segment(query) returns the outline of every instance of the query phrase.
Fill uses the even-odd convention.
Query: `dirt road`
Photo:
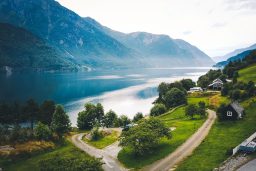
[[[102,161],[106,164],[103,164],[103,169],[106,171],[126,171],[127,169],[123,167],[120,163],[116,158],[116,157],[118,153],[121,148],[119,146],[118,148],[118,143],[115,143],[109,146],[104,149],[98,149],[91,146],[85,143],[82,139],[82,138],[84,135],[84,133],[80,133],[82,134],[77,134],[73,136],[72,137],[72,142],[75,146],[84,151],[90,155],[95,157],[98,158],[102,158]]]
[[[192,154],[193,150],[201,144],[201,143],[208,134],[216,118],[216,114],[215,112],[211,110],[207,110],[208,114],[208,118],[204,123],[197,131],[197,132],[192,135],[188,140],[179,147],[172,153],[170,154],[166,157],[154,163],[143,168],[142,170],[147,171],[166,171],[171,169],[185,158]]]

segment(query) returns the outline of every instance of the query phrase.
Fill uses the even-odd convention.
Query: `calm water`
[[[152,103],[157,95],[157,86],[161,81],[172,82],[184,78],[191,78],[195,80],[201,75],[207,72],[210,68],[159,68],[157,69],[118,70],[104,71],[78,72],[79,73],[14,73],[11,75],[0,75],[0,101],[4,101],[8,102],[17,101],[21,102],[29,98],[33,98],[40,102],[46,99],[51,99],[59,103],[64,105],[66,110],[70,116],[73,125],[76,124],[77,113],[83,109],[84,102],[101,102],[103,105],[106,111],[113,109],[118,115],[125,114],[132,118],[136,112],[142,112],[146,115],[152,106]]]

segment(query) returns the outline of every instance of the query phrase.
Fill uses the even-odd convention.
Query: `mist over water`
[[[112,109],[119,115],[126,114],[130,119],[138,112],[142,112],[144,115],[149,113],[152,103],[157,98],[157,86],[162,82],[171,82],[185,78],[189,78],[196,80],[201,75],[207,72],[210,68],[153,68],[149,69],[117,70],[70,73],[13,73],[10,77],[3,74],[0,75],[0,101],[9,102],[17,101],[22,102],[32,98],[41,103],[43,100],[50,99],[54,100],[57,103],[64,105],[65,109],[69,115],[73,125],[76,125],[76,120],[78,112],[82,110],[85,103],[88,102],[96,103],[98,102],[102,103],[106,112]]]

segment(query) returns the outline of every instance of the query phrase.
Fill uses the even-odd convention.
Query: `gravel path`
[[[256,159],[255,159],[251,161],[239,168],[237,171],[256,171]]]
[[[98,158],[102,158],[102,162],[104,162],[103,166],[102,166],[105,171],[125,171],[129,169],[124,168],[117,159],[117,155],[120,149],[122,148],[118,147],[118,142],[115,143],[103,149],[98,149],[89,145],[85,143],[82,139],[85,134],[83,133],[80,134],[77,134],[73,136],[72,137],[72,142],[75,146],[84,151],[90,155],[95,157]]]
[[[192,154],[193,150],[201,144],[201,143],[208,134],[216,118],[216,114],[215,112],[211,110],[207,110],[208,114],[208,118],[200,128],[184,143],[173,152],[163,159],[160,160],[155,162],[152,164],[143,168],[142,170],[147,171],[166,171],[171,169],[174,167],[185,158]]]

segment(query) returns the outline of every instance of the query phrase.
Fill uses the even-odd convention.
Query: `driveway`
[[[98,149],[91,146],[85,143],[82,139],[85,134],[86,133],[80,133],[82,134],[77,134],[73,136],[72,137],[72,142],[75,146],[89,154],[91,156],[98,158],[102,158],[103,166],[102,166],[105,171],[125,171],[129,169],[124,168],[121,164],[117,159],[117,156],[118,152],[122,149],[118,146],[118,142],[116,142],[113,144],[103,149]]]
[[[166,157],[158,161],[157,161],[150,165],[143,168],[142,170],[147,171],[165,171],[169,170],[173,168],[180,162],[185,158],[192,154],[193,150],[194,150],[198,147],[208,134],[212,126],[215,121],[216,117],[216,113],[215,112],[211,110],[207,110],[208,114],[208,118],[200,128],[184,143],[180,146],[172,153],[170,154]]]
[[[247,163],[238,169],[237,171],[255,171],[256,169],[256,159],[253,160]]]

